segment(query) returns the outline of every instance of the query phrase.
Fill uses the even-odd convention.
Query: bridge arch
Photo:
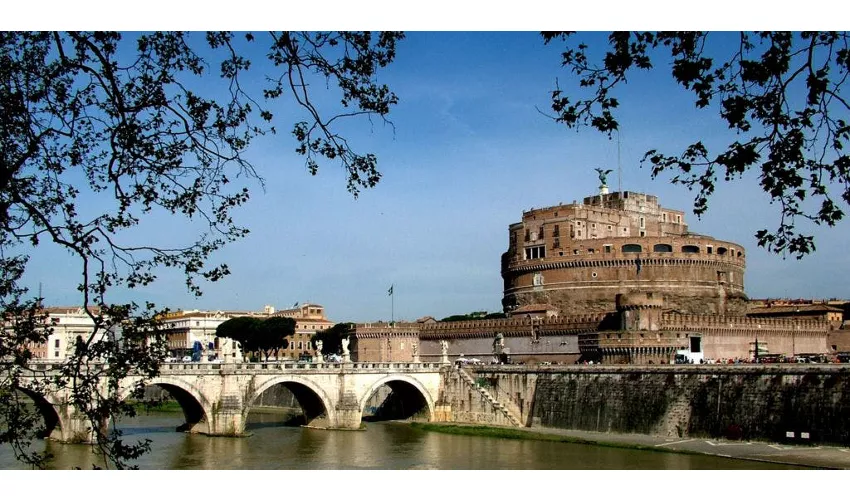
[[[366,405],[369,400],[382,386],[386,385],[390,387],[393,392],[398,391],[403,395],[407,397],[414,396],[421,398],[421,408],[408,415],[406,415],[402,418],[408,418],[412,416],[422,409],[427,410],[427,420],[432,421],[435,407],[434,399],[431,394],[420,381],[413,377],[402,374],[397,374],[384,377],[372,384],[364,393],[358,404],[361,418],[366,409]]]
[[[281,375],[272,377],[259,384],[246,400],[245,411],[245,418],[254,406],[255,401],[267,390],[276,385],[282,385],[292,392],[301,408],[304,415],[306,425],[316,427],[333,427],[337,425],[337,418],[334,406],[326,392],[316,383],[305,377],[289,375]]]
[[[33,401],[37,409],[43,420],[45,427],[38,435],[39,438],[56,438],[61,440],[64,435],[69,431],[71,431],[70,426],[64,417],[63,412],[57,411],[56,407],[62,404],[53,398],[29,387],[21,386],[14,388],[26,396]]]
[[[145,387],[157,386],[163,389],[179,403],[184,415],[185,423],[177,428],[181,431],[198,432],[208,434],[213,434],[210,422],[212,413],[212,406],[202,392],[191,383],[176,377],[163,376],[141,381]],[[129,381],[120,394],[121,400],[125,400],[132,392],[131,387],[140,380]]]

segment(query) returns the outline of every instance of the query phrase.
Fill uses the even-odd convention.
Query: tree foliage
[[[489,313],[486,311],[476,311],[466,314],[454,315],[441,319],[440,322],[445,322],[468,321],[486,319],[502,319],[506,317],[505,313],[499,312]]]
[[[677,154],[670,155],[655,150],[647,151],[641,163],[651,165],[653,178],[667,171],[673,173],[672,182],[696,191],[694,210],[698,216],[704,213],[721,177],[727,181],[738,178],[750,169],[758,169],[761,187],[781,209],[778,228],[760,230],[755,234],[759,245],[777,253],[788,253],[799,258],[815,250],[814,238],[799,228],[799,218],[832,227],[843,218],[850,200],[850,162],[844,146],[850,136],[847,117],[850,106],[844,93],[850,65],[850,49],[846,32],[778,32],[740,33],[729,56],[720,58],[716,36],[703,32],[613,32],[608,38],[609,47],[599,59],[592,57],[593,47],[575,41],[573,32],[544,32],[544,42],[563,41],[562,65],[578,76],[580,86],[591,94],[577,99],[558,87],[552,93],[552,105],[557,121],[571,127],[588,126],[609,134],[620,126],[614,114],[621,104],[614,93],[633,70],[653,70],[658,59],[670,57],[672,78],[693,94],[697,108],[714,108],[727,127],[735,132],[738,138],[713,154],[702,141],[696,141]]]
[[[258,34],[160,32],[128,35],[115,32],[1,32],[0,37],[0,303],[7,326],[0,338],[0,358],[3,362],[0,398],[0,442],[10,442],[22,460],[38,464],[43,457],[24,452],[35,433],[17,397],[21,370],[32,359],[31,344],[45,342],[49,334],[41,301],[22,285],[32,247],[57,245],[78,259],[80,305],[94,322],[94,334],[78,342],[63,365],[62,383],[72,384],[76,401],[97,431],[96,439],[109,464],[124,467],[145,448],[125,445],[118,434],[102,432],[99,423],[129,410],[115,390],[129,372],[154,377],[165,351],[156,333],[159,310],[152,304],[111,304],[109,290],[150,285],[164,267],[183,272],[189,292],[201,294],[200,281],[221,279],[229,273],[227,264],[210,262],[215,250],[246,235],[248,230],[235,224],[231,212],[249,199],[248,181],[263,185],[255,167],[244,155],[256,137],[289,128],[308,171],[315,174],[322,160],[340,164],[346,173],[348,190],[356,197],[360,189],[374,186],[380,179],[375,154],[357,152],[338,131],[341,122],[360,116],[385,118],[398,98],[377,80],[377,72],[395,58],[395,43],[404,36],[395,32],[281,32]],[[139,240],[136,229],[146,221],[163,215],[192,221],[191,230],[163,243]],[[322,109],[310,95],[320,81],[325,93],[338,94],[337,105]],[[89,360],[101,360],[100,375],[109,378],[107,394],[98,393]],[[297,105],[299,115],[279,117],[284,99]],[[269,70],[251,71],[262,61]],[[124,338],[109,335],[120,327]]]
[[[287,348],[289,344],[288,338],[292,337],[295,332],[296,322],[293,318],[275,317],[264,319],[253,317],[236,317],[221,323],[216,330],[216,336],[235,340],[240,343],[244,352],[262,352],[267,361],[272,352]]]
[[[348,337],[354,329],[354,323],[338,323],[327,329],[322,330],[313,335],[312,340],[314,349],[317,349],[317,341],[322,341],[322,349],[319,355],[327,355],[331,354],[342,355],[342,339]]]

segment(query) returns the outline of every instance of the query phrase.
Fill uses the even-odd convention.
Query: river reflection
[[[707,456],[652,452],[565,443],[515,440],[444,434],[415,429],[403,424],[369,423],[364,431],[329,431],[281,425],[286,415],[252,413],[247,430],[253,434],[243,438],[211,437],[175,432],[175,428],[182,423],[182,414],[146,414],[125,422],[122,427],[128,440],[148,439],[152,440],[152,451],[134,463],[142,469],[462,469],[745,469],[789,468],[779,465]],[[97,458],[87,445],[66,445],[45,441],[36,445],[56,455],[50,466],[55,469],[90,468]],[[27,468],[14,460],[10,448],[4,445],[0,450],[0,469]]]

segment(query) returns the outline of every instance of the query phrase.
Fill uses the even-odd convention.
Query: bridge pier
[[[45,438],[63,443],[72,444],[79,444],[83,443],[90,444],[96,442],[96,438],[91,423],[86,416],[73,405],[66,403],[56,405],[52,405],[58,417],[58,423]],[[101,425],[106,429],[106,424],[104,421]]]

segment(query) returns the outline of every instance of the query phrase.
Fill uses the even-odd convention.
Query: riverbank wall
[[[510,425],[499,414],[512,414],[519,426],[639,434],[684,438],[698,437],[848,445],[850,441],[850,369],[845,365],[708,365],[628,366],[509,366],[490,365],[464,369],[472,383],[447,383],[445,399],[436,420],[499,425]],[[484,390],[494,402],[481,395]]]

